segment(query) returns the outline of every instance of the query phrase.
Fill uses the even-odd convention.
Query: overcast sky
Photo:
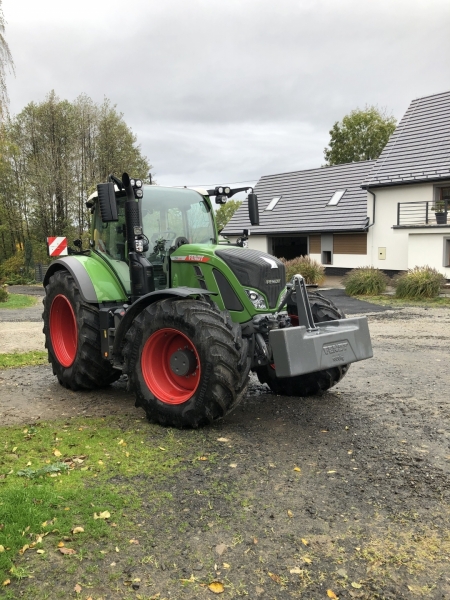
[[[30,101],[41,102],[52,88],[61,99],[73,100],[83,92],[100,103],[106,95],[124,115],[126,122],[133,129],[160,185],[194,185],[257,180],[262,175],[318,167],[324,163],[323,148],[328,144],[330,126],[354,108],[374,103],[400,119],[413,98],[450,90],[450,0],[198,0],[78,0],[74,2],[55,0],[2,0],[7,39],[15,62],[16,76],[7,78],[11,114],[17,114]]]

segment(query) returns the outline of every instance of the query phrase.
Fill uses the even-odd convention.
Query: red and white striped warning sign
[[[68,255],[67,242],[67,237],[48,237],[47,240],[49,250],[49,254],[51,257],[58,256]]]

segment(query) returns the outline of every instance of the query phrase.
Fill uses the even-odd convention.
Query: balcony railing
[[[443,224],[447,224],[447,215],[450,210],[450,200],[443,200],[438,212],[436,208],[436,203],[431,201],[405,202],[397,204],[397,226],[432,225]]]

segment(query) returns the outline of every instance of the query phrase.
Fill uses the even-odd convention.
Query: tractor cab
[[[154,290],[170,288],[170,256],[179,247],[186,244],[217,244],[217,233],[210,201],[206,191],[181,188],[171,188],[152,185],[146,185],[140,188],[142,194],[140,201],[140,218],[142,225],[143,248],[146,257],[153,268]],[[97,205],[94,209],[94,214],[92,238],[93,249],[105,259],[120,278],[127,292],[130,293],[130,282],[126,219],[126,194],[116,187],[115,192],[117,212],[117,221],[104,221],[104,215]],[[92,202],[97,194],[91,197]]]

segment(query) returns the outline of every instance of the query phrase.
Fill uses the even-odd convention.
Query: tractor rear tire
[[[90,390],[105,387],[117,380],[121,373],[113,368],[110,363],[102,358],[100,344],[100,336],[99,313],[97,306],[84,302],[77,286],[71,274],[64,270],[59,270],[52,275],[45,290],[43,318],[44,322],[45,346],[48,351],[48,360],[52,364],[53,374],[57,376],[59,383],[66,388],[76,391],[82,389]]]
[[[261,383],[266,383],[273,392],[278,395],[295,396],[303,397],[317,395],[321,395],[335,385],[342,379],[349,369],[350,365],[346,364],[320,371],[288,378],[277,378],[274,366],[270,365],[258,368],[256,371],[258,378]],[[334,303],[327,299],[317,292],[313,292],[308,294],[311,306],[314,322],[318,323],[346,318],[344,314]]]
[[[136,395],[136,405],[144,409],[149,420],[166,426],[195,428],[209,424],[223,417],[238,405],[246,390],[250,363],[247,357],[247,347],[243,342],[240,329],[233,324],[228,313],[219,311],[215,305],[205,300],[183,299],[166,299],[146,307],[137,317],[127,334],[124,349],[125,369]]]

